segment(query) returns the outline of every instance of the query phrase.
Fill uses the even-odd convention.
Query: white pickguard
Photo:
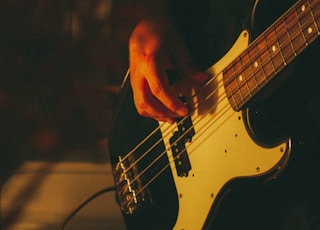
[[[206,108],[197,110],[192,116],[192,120],[195,130],[195,134],[191,143],[186,143],[186,146],[192,168],[187,177],[180,177],[177,175],[176,168],[169,143],[169,139],[172,135],[173,125],[165,123],[160,123],[160,125],[178,194],[179,200],[179,210],[177,220],[174,229],[179,230],[188,230],[201,229],[213,204],[217,201],[216,198],[221,189],[232,179],[243,177],[252,177],[262,175],[279,166],[278,163],[284,159],[288,154],[290,146],[290,140],[272,148],[266,148],[258,145],[253,141],[248,133],[243,121],[242,112],[235,112],[231,107],[226,97],[223,85],[223,69],[247,47],[249,37],[247,31],[243,31],[232,49],[216,64],[207,70],[213,76],[217,76],[217,78],[212,84],[210,91],[215,93],[206,100]],[[208,108],[212,106],[214,103],[218,104],[216,108],[208,113]],[[195,105],[202,99],[198,98],[193,101]]]

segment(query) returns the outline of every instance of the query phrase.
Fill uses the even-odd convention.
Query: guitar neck
[[[320,0],[301,0],[294,5],[281,17],[254,41],[249,46],[241,55],[228,65],[224,72],[224,84],[226,93],[230,104],[234,110],[238,111],[255,95],[282,70],[291,62],[306,48],[319,37],[320,15]]]

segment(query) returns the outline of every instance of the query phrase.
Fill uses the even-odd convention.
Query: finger
[[[139,52],[130,52],[130,76],[131,84],[133,89],[135,105],[139,114],[143,116],[151,117],[158,120],[172,123],[174,121],[173,118],[178,116],[177,114],[168,108],[155,96],[150,87],[148,82],[153,82],[157,79],[161,78],[165,81],[162,84],[162,80],[158,81],[158,85],[168,84],[163,76],[159,76],[158,71],[153,71],[149,68],[157,68],[150,63],[155,63],[155,61],[150,53],[147,55],[145,51],[143,55]],[[167,59],[156,61],[156,66],[171,66]],[[148,81],[146,79],[146,76],[148,76]]]
[[[174,118],[155,118],[157,121],[164,122],[172,124],[176,121],[175,120]]]
[[[149,62],[149,67],[147,72],[148,76],[152,76],[147,78],[148,84],[150,88],[151,93],[169,110],[175,114],[175,116],[186,116],[188,112],[188,109],[178,97],[178,96],[174,91],[169,85],[169,82],[166,71],[166,68],[162,67],[155,63],[160,63],[156,60],[151,60],[153,61]]]
[[[139,114],[143,116],[151,117],[156,119],[159,118],[165,119],[170,118],[177,117],[176,113],[170,110],[152,94],[151,90],[148,83],[145,78],[140,81],[136,80],[132,81],[132,87],[136,89],[134,92],[134,99],[135,105]]]

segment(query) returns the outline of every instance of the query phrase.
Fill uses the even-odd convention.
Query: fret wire
[[[315,33],[314,32],[314,31],[318,31],[318,29],[315,24],[315,19],[313,14],[312,11],[310,3],[309,2],[307,9],[307,14],[302,16],[302,28],[306,28],[303,31],[303,32],[305,35],[308,42],[310,43],[315,40],[319,32]]]
[[[237,103],[235,96],[235,93],[234,95],[233,91],[231,87],[231,84],[229,84],[230,91],[231,93],[230,94],[234,103],[233,104],[234,106],[232,107],[236,110],[238,110],[239,109]]]
[[[291,49],[287,51],[290,52],[286,54],[289,54],[288,58],[288,62],[291,62],[297,55],[295,47],[293,41],[289,28],[290,28],[286,20],[290,18],[288,17],[286,19],[285,17],[283,21],[285,24],[285,32],[287,36],[287,41],[288,39],[289,43]],[[291,14],[289,15],[288,16],[294,16]],[[290,54],[294,54],[292,55],[290,57]],[[293,24],[295,24],[294,22]]]
[[[286,67],[287,63],[287,59],[286,61],[285,56],[283,52],[284,51],[283,49],[283,45],[285,45],[281,43],[281,40],[286,33],[284,35],[283,30],[284,22],[282,18],[282,23],[280,23],[280,19],[278,24],[273,26],[277,39],[278,49],[279,47],[279,52],[281,55],[283,62],[282,62]]]
[[[271,64],[273,71],[271,71],[271,73],[266,75],[268,79],[268,76],[269,74],[272,80],[273,76],[277,74],[277,70],[276,70],[273,62],[272,53],[270,53],[270,51],[271,47],[269,45],[267,41],[266,44],[266,51],[268,54],[269,61],[266,62],[270,63],[271,63]],[[277,40],[276,36],[275,39]],[[275,36],[274,33],[273,36]]]
[[[302,31],[304,34],[308,43],[312,42],[314,39],[315,33],[312,33],[312,32],[317,30],[317,28],[314,28],[315,24],[314,23],[314,19],[310,3],[309,1],[306,1],[305,15],[300,13],[299,16],[301,23]],[[301,12],[303,12],[302,7],[300,12]],[[311,22],[310,20],[311,18]],[[311,32],[310,30],[311,28]]]
[[[317,30],[318,34],[320,34],[319,27],[318,27],[316,18],[313,12],[311,6],[310,8],[310,12],[314,22],[314,24]]]
[[[292,16],[294,17],[294,21],[297,23],[294,23],[292,27],[289,28],[290,33],[292,39],[291,40],[295,49],[295,56],[297,56],[300,50],[296,48],[301,46],[298,45],[306,42],[304,42],[304,38],[302,34],[302,33],[297,32],[297,36],[292,36],[295,35],[297,31],[300,31],[300,26],[297,11],[298,11],[297,7],[299,6],[295,7]]]
[[[302,12],[303,19],[305,15],[306,17],[306,13],[303,12],[306,10],[308,10],[309,6],[306,7],[305,4],[300,5],[302,6],[297,6],[295,12],[297,18],[298,24],[299,27],[304,41],[306,46],[310,45],[309,44],[303,31],[303,28],[301,24],[301,20],[299,16],[300,16],[299,12]],[[302,9],[304,6],[304,10]]]
[[[317,16],[319,17],[316,17],[316,21],[319,29],[320,19],[319,14]],[[320,10],[317,12],[315,13],[319,13]],[[319,10],[319,7],[318,8]]]
[[[236,76],[233,80],[234,83],[235,81],[236,85],[236,92],[238,92],[240,97],[240,100],[244,102],[244,98],[241,91],[238,83],[237,82],[237,78]],[[236,73],[235,65],[233,64],[232,63],[233,72]],[[236,97],[236,102],[238,106],[240,103],[240,102],[237,98],[239,97]],[[233,63],[240,63],[237,61],[235,62]],[[239,60],[240,58],[241,57],[236,58]]]
[[[305,40],[306,46],[310,45],[309,44],[309,42],[310,34],[309,29],[313,27],[310,26],[310,20],[309,22],[310,17],[309,12],[310,12],[310,8],[309,4],[303,4],[305,5],[301,6],[298,16],[300,28]],[[311,34],[313,34],[312,32]]]
[[[255,74],[253,69],[252,64],[253,63],[251,58],[250,55],[251,52],[250,51],[254,52],[254,50],[250,49],[249,48],[246,52],[246,57],[248,58],[248,62],[243,66],[247,66],[243,68],[245,72],[246,70],[247,72],[245,75],[247,80],[247,82],[251,83],[252,86],[251,87],[249,83],[248,85],[250,92],[250,97],[253,97],[255,94],[260,88],[260,87],[257,81],[256,74]],[[254,56],[256,56],[255,54]],[[247,64],[248,63],[250,64]]]
[[[256,73],[255,75],[254,70],[252,64],[253,62],[250,56],[250,50],[253,52],[255,51],[253,49],[248,49],[248,55],[249,63],[251,63],[248,68],[249,70],[250,68],[253,77],[252,78],[254,79],[255,85],[255,90],[260,90],[260,89],[259,82],[258,84]],[[255,45],[256,47],[256,44]]]
[[[298,40],[300,39],[299,36],[295,36],[293,39],[294,43],[299,42],[301,45],[298,50],[297,48],[297,53],[301,53],[302,52],[304,48],[308,46],[308,41],[305,39],[309,38],[311,39],[310,41],[314,40],[313,39],[312,37],[317,34],[313,33],[312,32],[312,26],[309,25],[314,23],[311,21],[310,23],[309,19],[313,20],[312,19],[309,13],[311,8],[312,7],[308,5],[307,8],[305,4],[301,4],[299,9],[297,6],[296,10],[297,16],[298,19],[301,33],[300,33],[304,38],[304,42]],[[301,29],[305,26],[305,27],[307,31],[305,34],[303,29]],[[300,24],[300,20],[304,22],[304,24]],[[311,30],[309,33],[308,30],[311,29]]]
[[[263,62],[262,66],[261,64],[261,68],[264,69],[265,77],[267,82],[271,81],[270,80],[270,76],[271,76],[273,71],[271,70],[270,72],[270,69],[273,69],[272,65],[271,61],[270,63],[271,57],[269,51],[269,47],[268,42],[265,42],[265,48],[263,52],[265,56],[264,58],[265,62]],[[267,40],[265,36],[265,41],[267,41]]]
[[[281,56],[283,65],[286,66],[287,64],[287,62],[284,57],[282,48],[281,47],[281,43],[280,45],[279,40],[277,40],[278,48],[280,55]],[[277,30],[276,33],[277,35]],[[278,35],[277,36],[279,39]]]
[[[279,40],[282,36],[283,35],[278,33],[278,29],[281,25],[281,24],[277,26],[279,27],[273,26],[276,40],[273,46],[271,46],[271,51],[273,52],[269,55],[272,57],[272,62],[275,70],[275,74],[278,74],[287,64],[285,59],[284,58],[283,52],[281,48],[281,44],[280,44]],[[274,49],[272,48],[275,47]]]
[[[283,24],[283,26],[281,29],[279,26],[275,29],[278,30],[278,28],[279,28],[278,35],[278,39],[280,46],[279,44],[280,49],[282,52],[283,58],[286,64],[285,65],[290,62],[291,56],[288,56],[288,54],[292,53],[292,45],[291,47],[290,41],[286,28],[283,28],[286,27],[285,22],[286,21],[282,20]],[[280,37],[279,35],[280,33]],[[287,42],[288,40],[289,42]]]
[[[287,34],[290,42],[291,47],[295,56],[296,56],[295,50],[293,44],[292,45],[292,40],[290,39],[290,35],[287,24],[286,19],[285,17],[284,19],[286,31]]]
[[[309,43],[315,40],[318,34],[319,34],[319,30],[316,23],[316,16],[313,14],[312,9],[311,3],[308,1],[306,1],[305,4],[302,4],[299,11],[300,13],[299,15],[300,21],[304,22],[301,24],[302,28],[306,28],[303,30],[302,31],[306,38]],[[317,33],[313,33],[313,31],[317,31]],[[317,6],[319,6],[317,2]]]
[[[287,20],[282,20],[285,26],[284,33],[279,33],[278,27],[281,28],[281,23],[278,23],[275,30],[276,37],[280,37],[275,41],[278,46],[279,52],[270,53],[269,46],[267,48],[267,52],[269,53],[269,60],[271,60],[270,64],[273,70],[270,75],[275,75],[279,70],[284,68],[287,64],[287,62],[290,62],[293,58],[295,56],[302,51],[304,47],[308,43],[307,36],[309,33],[305,34],[301,34],[304,32],[300,29],[304,26],[298,19],[297,14],[297,10],[290,13],[285,19]],[[248,75],[244,72],[242,72],[246,80],[238,82],[239,78],[233,79],[229,76],[226,82],[224,83],[229,85],[229,93],[227,89],[228,98],[231,96],[234,102],[234,107],[240,108],[241,102],[244,103],[248,95],[244,94],[243,90],[245,86],[248,90],[250,97],[252,97],[252,92],[253,92],[260,87],[259,81],[257,77],[257,73],[263,73],[266,77],[266,70],[271,68],[262,68],[254,69],[251,64],[249,68],[242,64],[245,57],[242,53],[242,59],[237,58],[233,63],[236,63],[240,61],[243,69],[247,70],[251,69],[252,75]],[[293,16],[299,27],[300,30],[294,30],[296,26],[286,21],[292,18]],[[251,52],[246,51],[245,55],[246,54],[250,61],[249,63],[253,63],[251,56],[252,48],[247,50]],[[286,55],[282,52],[287,48],[285,47],[290,47],[288,54],[293,54],[286,59]],[[234,78],[237,73],[237,70],[234,64],[229,68],[232,68]],[[277,56],[283,61],[276,64],[274,61]],[[250,84],[252,81],[252,77],[255,83],[255,87],[250,88]],[[259,56],[257,61],[260,61],[261,66],[263,66],[263,62]],[[281,41],[284,37],[285,35],[287,39],[283,44]],[[257,43],[250,47],[254,47],[258,52],[259,50],[256,45]],[[312,18],[317,19],[316,15],[311,12]],[[313,39],[314,33],[310,33],[310,38]],[[305,19],[308,15],[301,14]],[[308,23],[311,24],[315,22],[315,19]],[[229,69],[228,74],[230,74],[231,69]],[[265,81],[269,81],[268,80],[265,76]],[[264,40],[266,37],[264,35]],[[297,32],[301,31],[302,33]],[[270,59],[272,57],[274,59]],[[234,88],[232,87],[234,84]]]
[[[255,47],[254,47],[256,51],[258,61],[257,62],[259,63],[258,66],[262,66],[263,64],[263,62],[261,58],[260,50],[258,48],[258,44],[262,44],[259,42],[258,41],[255,45]],[[262,68],[261,67],[262,76],[263,74],[262,78],[263,78],[262,80],[264,81],[260,82],[264,85],[263,86],[268,83],[268,79],[266,78],[266,74],[264,69]],[[256,70],[258,69],[254,66],[256,62],[251,63],[253,64],[253,69]]]
[[[234,74],[230,74],[231,70],[231,64],[226,70],[223,75],[224,80],[225,84],[227,81],[228,83],[226,88],[226,83],[225,86],[226,93],[232,108],[236,110],[238,110],[239,109],[237,105],[236,99],[235,99],[233,91],[231,85],[232,79],[231,80],[230,76],[232,77],[233,75]]]
[[[292,42],[292,37],[288,28],[290,28],[287,22],[286,23],[286,19],[293,15],[291,14],[286,18],[282,18],[277,24],[273,26],[277,38],[277,42],[279,50],[279,51],[282,61],[278,63],[276,68],[278,73],[279,72],[291,61],[293,56],[289,55],[293,53],[295,57],[296,53],[295,48],[293,43]],[[290,42],[288,44],[287,40],[288,41]]]
[[[250,87],[248,83],[247,77],[244,71],[244,67],[243,63],[242,59],[243,61],[244,56],[247,56],[247,51],[248,53],[247,49],[243,54],[243,55],[240,56],[240,64],[242,68],[240,69],[242,70],[239,76],[239,78],[242,78],[237,80],[240,80],[240,85],[244,80],[244,83],[247,89],[248,94],[249,92],[249,97],[252,98],[252,93]],[[246,96],[245,97],[246,99]]]
[[[319,35],[319,29],[317,25],[318,21],[316,20],[319,20],[319,16],[318,19],[316,15],[315,14],[314,16],[312,11],[312,16],[314,19],[315,25],[317,29]],[[153,178],[151,178],[150,183],[151,183],[154,178],[158,176],[162,171],[162,170],[167,169],[165,168],[169,166],[170,165],[166,165],[160,172],[160,173],[156,174],[157,175]],[[149,185],[149,181],[147,185],[142,188],[143,190]],[[318,2],[320,0],[314,0],[312,3]],[[299,44],[302,46],[303,46],[303,44]],[[139,193],[141,192],[140,190]],[[317,13],[319,13],[318,11]],[[313,36],[312,37],[313,39]]]

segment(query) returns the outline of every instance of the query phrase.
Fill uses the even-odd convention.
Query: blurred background
[[[15,176],[32,171],[36,175],[42,175],[49,172],[53,164],[59,164],[60,173],[73,168],[73,174],[80,168],[89,167],[87,172],[104,174],[105,164],[108,164],[108,134],[119,88],[127,69],[127,43],[128,37],[137,19],[135,8],[137,0],[65,0],[61,1],[53,0],[0,0],[0,168],[0,174],[2,192],[1,203],[1,219],[2,227],[8,226],[17,220],[18,213],[23,207],[18,205],[12,212],[12,204],[17,205],[17,197],[11,196],[9,191],[16,186],[14,180]],[[39,179],[26,186],[34,190],[19,194],[20,200],[28,199],[27,194],[35,190],[35,186],[40,186]],[[102,179],[102,186],[107,186],[106,182]],[[60,187],[60,193],[63,194],[64,188]],[[81,165],[73,166],[74,161]],[[19,177],[16,181],[25,180]],[[6,213],[10,208],[10,215]],[[11,203],[7,202],[10,196]],[[101,165],[101,171],[97,170]]]
[[[101,146],[106,149],[107,135],[110,123],[110,116],[115,105],[115,97],[127,67],[127,38],[133,21],[130,17],[130,1],[117,0],[117,5],[110,0],[66,0],[62,1],[50,0],[1,0],[0,5],[0,95],[1,175],[5,174],[25,159],[36,159],[65,160],[69,157],[62,154],[64,149]],[[101,160],[101,156],[92,156],[92,160]]]

